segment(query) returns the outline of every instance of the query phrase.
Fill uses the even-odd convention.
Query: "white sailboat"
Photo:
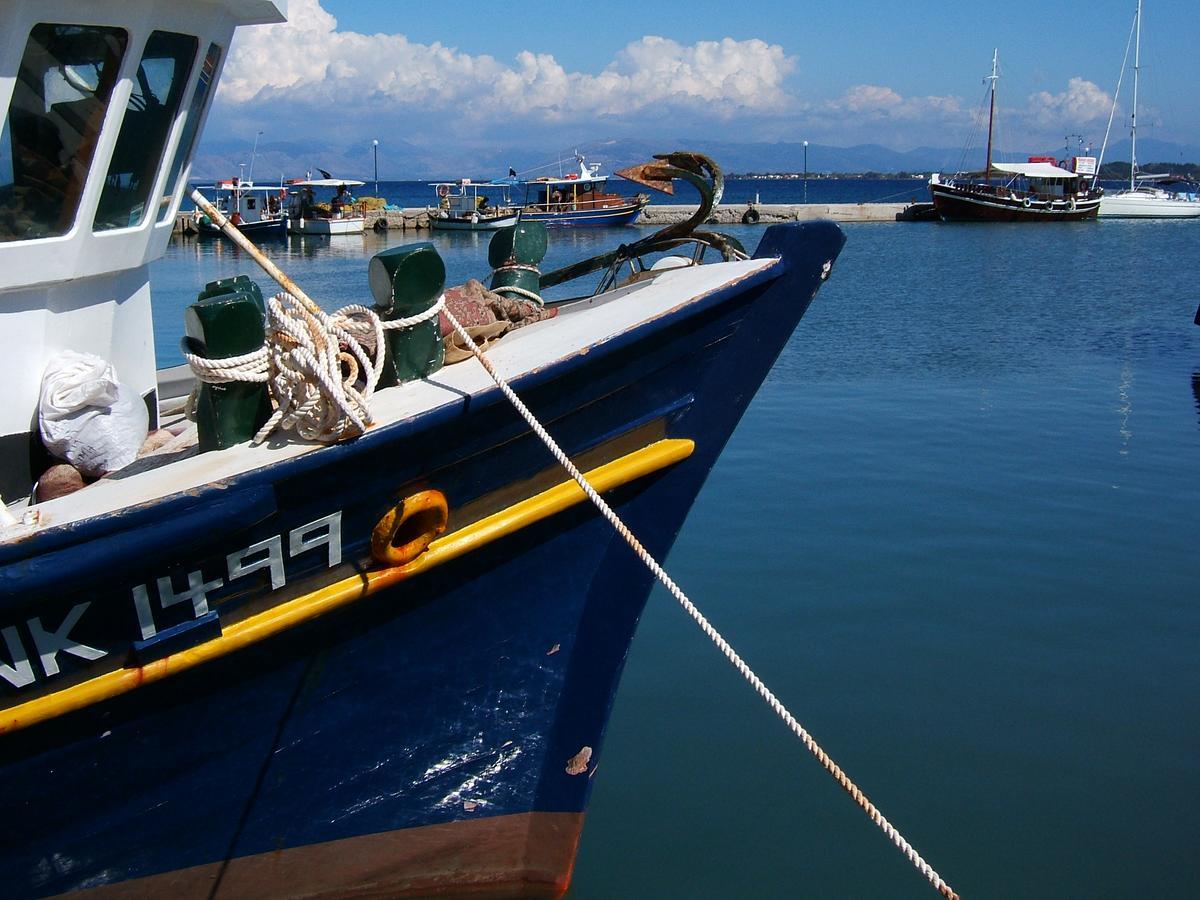
[[[1098,216],[1110,218],[1200,218],[1200,200],[1195,193],[1185,193],[1168,190],[1162,185],[1178,179],[1170,175],[1138,174],[1136,144],[1140,56],[1140,40],[1142,3],[1138,0],[1135,15],[1135,42],[1133,104],[1131,122],[1131,159],[1129,187],[1101,198]]]

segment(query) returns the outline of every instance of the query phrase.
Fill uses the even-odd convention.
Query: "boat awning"
[[[992,163],[992,169],[999,172],[1033,178],[1075,178],[1079,177],[1074,173],[1050,163],[1041,162],[1033,163]]]
[[[571,175],[557,178],[545,177],[535,179],[527,180],[525,184],[568,186],[574,184],[602,184],[607,180],[608,176],[592,175],[587,177]]]
[[[327,187],[336,188],[342,186],[363,186],[365,182],[351,179],[324,178],[320,179],[296,180],[286,182],[288,186]]]
[[[274,194],[278,192],[286,186],[282,185],[257,185],[245,183],[236,184],[232,182],[220,182],[214,185],[196,186],[199,191],[237,191],[241,193],[261,192]]]

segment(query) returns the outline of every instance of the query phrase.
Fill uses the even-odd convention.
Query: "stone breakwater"
[[[932,205],[924,203],[855,203],[851,204],[726,204],[716,207],[708,220],[709,224],[769,224],[793,221],[830,220],[838,222],[882,222],[913,221],[928,217]],[[367,230],[424,230],[429,228],[428,215],[426,208],[407,208],[400,210],[376,210],[365,213]],[[685,221],[695,210],[695,206],[654,204],[645,208],[637,224],[644,226],[660,226]],[[181,213],[176,222],[175,233],[194,233],[194,227],[190,229],[190,214]]]

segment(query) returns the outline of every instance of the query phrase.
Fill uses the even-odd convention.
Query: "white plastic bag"
[[[87,476],[97,477],[124,467],[134,460],[148,433],[148,413],[143,399],[133,389],[120,383],[113,366],[97,356],[64,350],[45,367],[42,381],[39,408],[39,422],[43,442],[51,454],[72,464]]]

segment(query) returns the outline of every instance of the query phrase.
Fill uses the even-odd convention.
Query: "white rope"
[[[493,293],[502,294],[512,294],[526,298],[534,302],[539,306],[544,306],[544,300],[538,293],[513,285],[490,288]]]
[[[649,569],[795,735],[910,861],[944,897],[958,900],[958,896],[883,815],[818,744],[675,583],[592,486],[521,400],[460,323],[447,309],[445,314],[449,322],[482,365],[505,396],[571,477]]]
[[[383,322],[375,310],[361,305],[349,305],[330,315],[285,291],[267,301],[267,340],[262,348],[237,357],[214,359],[184,354],[198,380],[215,385],[234,382],[267,383],[276,409],[251,442],[258,445],[277,429],[292,430],[308,441],[335,442],[362,434],[373,421],[369,403],[382,373],[385,331],[409,328],[437,317],[446,305],[444,293],[431,307],[413,316]]]

